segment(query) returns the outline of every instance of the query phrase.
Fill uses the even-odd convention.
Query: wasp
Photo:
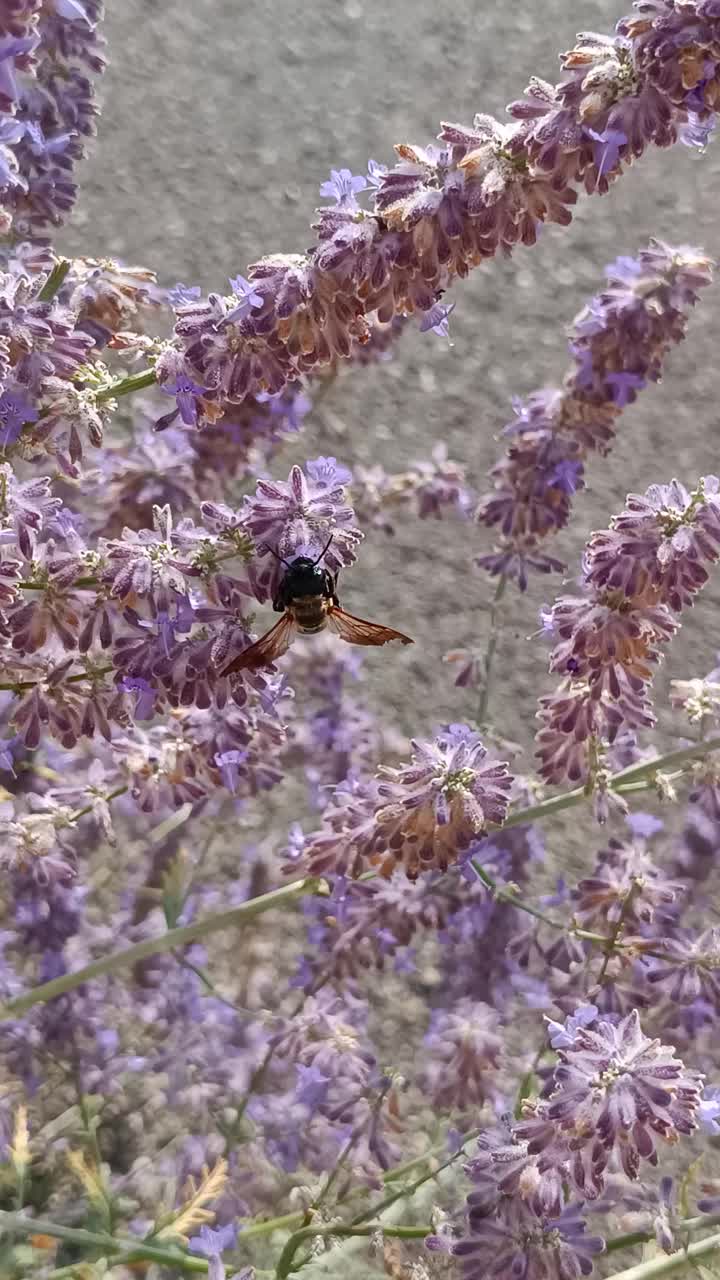
[[[398,631],[357,617],[345,611],[340,605],[337,593],[337,577],[320,564],[330,545],[332,537],[316,560],[302,554],[289,561],[268,548],[285,567],[273,604],[274,610],[284,615],[269,631],[232,661],[221,673],[223,677],[244,670],[256,670],[270,664],[286,652],[297,634],[316,634],[328,628],[348,643],[366,646],[379,646],[398,639],[404,646],[413,643],[412,639]]]

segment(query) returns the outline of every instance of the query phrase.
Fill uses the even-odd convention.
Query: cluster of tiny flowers
[[[526,885],[532,867],[544,858],[541,832],[532,826],[512,826],[484,837],[475,836],[448,872],[422,869],[411,879],[403,868],[390,874],[350,880],[342,858],[337,871],[328,869],[343,829],[337,808],[353,806],[353,815],[345,825],[354,829],[363,821],[363,800],[371,795],[371,787],[348,776],[325,815],[322,829],[306,837],[299,826],[294,827],[286,852],[289,871],[304,867],[307,857],[325,857],[326,865],[323,875],[331,892],[305,901],[308,943],[296,984],[308,990],[329,974],[337,980],[357,979],[369,970],[391,970],[403,976],[416,974],[426,938],[439,943],[439,968],[444,1007],[481,1009],[514,994],[514,985],[530,945],[525,928],[527,917],[499,902],[478,873],[478,866],[498,887]],[[527,790],[517,781],[510,798],[516,803],[527,799]],[[464,1059],[456,1059],[460,1072]]]
[[[657,867],[653,856],[642,838],[636,838],[633,842],[613,838],[598,856],[592,874],[579,881],[571,896],[574,903],[574,918],[584,927],[602,926],[606,921],[611,927],[621,922],[626,926],[666,923],[676,915],[676,904],[683,892],[682,882],[672,880]]]
[[[644,495],[629,495],[625,510],[612,520],[610,530],[592,533],[583,560],[584,596],[561,596],[547,613],[546,628],[557,643],[551,653],[550,670],[563,678],[557,692],[540,700],[537,748],[542,776],[551,782],[588,780],[605,743],[614,741],[621,731],[648,728],[655,722],[648,693],[654,667],[660,661],[663,648],[679,628],[678,616],[709,579],[705,565],[714,563],[720,554],[720,482],[713,475],[702,479],[691,494],[679,482],[651,486]]]
[[[585,1006],[563,1024],[550,1024],[551,1038],[558,1060],[540,1100],[524,1102],[524,1116],[506,1132],[481,1137],[479,1154],[466,1169],[475,1187],[468,1197],[468,1232],[451,1250],[462,1260],[463,1274],[470,1280],[484,1276],[490,1264],[499,1277],[523,1274],[557,1277],[577,1277],[591,1273],[594,1257],[604,1249],[603,1239],[586,1235],[586,1224],[581,1216],[582,1202],[597,1200],[605,1190],[609,1172],[618,1162],[627,1178],[637,1180],[641,1161],[657,1162],[657,1141],[673,1142],[696,1128],[702,1090],[702,1076],[686,1070],[672,1049],[644,1035],[636,1010],[616,1022],[602,1020],[592,1006]]]
[[[387,473],[379,463],[369,467],[357,466],[354,470],[352,491],[354,506],[364,525],[376,526],[389,535],[395,532],[394,519],[410,510],[422,519],[438,519],[450,514],[465,518],[470,516],[473,506],[473,496],[467,483],[464,467],[448,457],[446,446],[442,442],[434,445],[429,459],[420,461],[400,473]]]
[[[235,404],[259,392],[277,394],[287,382],[354,354],[358,346],[372,341],[375,322],[385,326],[416,311],[423,314],[421,327],[445,334],[451,308],[439,300],[450,281],[518,243],[535,244],[538,226],[546,220],[568,225],[579,188],[602,193],[648,145],[666,146],[679,139],[701,145],[713,124],[720,73],[720,18],[710,0],[671,1],[646,14],[647,5],[637,4],[641,16],[621,20],[613,36],[583,35],[562,60],[564,78],[555,86],[533,78],[524,99],[510,104],[508,123],[479,113],[471,126],[443,123],[437,144],[396,146],[398,162],[391,169],[370,160],[366,176],[339,169],[321,188],[321,195],[332,202],[318,210],[316,246],[304,254],[269,254],[230,282],[231,293],[178,299],[174,351],[182,362],[183,395],[191,397],[200,419],[219,402]],[[159,378],[170,390],[179,373],[174,354],[171,368],[159,367]],[[362,192],[371,192],[368,210],[357,201]]]
[[[77,189],[72,172],[84,153],[83,139],[94,134],[97,108],[92,77],[104,71],[103,43],[96,30],[103,11],[101,0],[52,0],[48,3],[32,0],[22,4],[4,4],[0,25],[3,70],[0,97],[0,192],[3,209],[1,228],[4,233],[12,229],[16,237],[34,236],[64,221],[75,203]]]
[[[684,337],[687,313],[712,278],[712,262],[699,250],[653,242],[635,258],[621,257],[607,269],[607,288],[591,300],[574,322],[569,342],[573,363],[560,388],[543,389],[514,404],[515,415],[503,433],[510,438],[509,447],[492,471],[493,491],[481,498],[475,519],[502,535],[494,550],[475,561],[490,573],[517,580],[521,590],[526,588],[529,570],[546,573],[563,570],[563,564],[543,550],[546,540],[568,523],[574,494],[584,487],[585,462],[589,454],[609,452],[620,415],[647,383],[659,381],[667,352]]]
[[[3,768],[12,772],[16,761],[51,738],[84,761],[83,739],[102,739],[103,795],[118,789],[129,792],[142,810],[196,802],[223,788],[242,798],[272,787],[282,776],[278,754],[285,742],[284,702],[287,681],[272,670],[234,677],[222,676],[226,662],[250,643],[250,606],[273,596],[281,566],[275,555],[292,556],[301,544],[319,554],[332,535],[325,562],[333,569],[352,563],[361,536],[343,494],[349,473],[326,457],[293,469],[287,482],[262,481],[238,509],[210,500],[201,504],[202,526],[185,517],[174,523],[169,505],[153,507],[151,528],[124,528],[119,537],[99,537],[91,552],[78,532],[77,521],[53,494],[47,478],[19,482],[8,463],[0,466],[0,536],[2,540],[2,613],[0,621],[4,698],[2,710]],[[5,863],[34,864],[42,876],[76,824],[76,814],[94,812],[91,783],[87,791],[47,793],[42,814],[28,812],[24,800],[3,821]]]
[[[347,1142],[351,1144],[353,1175],[370,1185],[380,1186],[379,1173],[399,1158],[392,1136],[392,1121],[389,1109],[394,1083],[380,1072],[367,1035],[367,1006],[349,994],[342,998],[325,989],[307,1000],[301,1014],[294,1017],[273,1036],[274,1062],[282,1069],[291,1064],[297,1077],[293,1092],[275,1097],[269,1107],[265,1098],[257,1099],[250,1111],[261,1122],[272,1150],[281,1152],[286,1168],[294,1168],[299,1161],[318,1172],[332,1166]],[[288,1123],[288,1111],[300,1120],[296,1133]]]
[[[33,484],[48,487],[34,467],[50,465],[72,481],[82,481],[89,500],[101,487],[101,473],[84,464],[89,446],[102,469],[106,464],[105,455],[96,453],[103,440],[113,403],[106,391],[112,379],[107,366],[90,358],[114,341],[123,324],[141,324],[144,317],[161,304],[163,296],[152,273],[139,268],[126,268],[111,260],[84,258],[58,262],[46,246],[25,242],[0,252],[0,451],[5,469],[12,467],[18,480],[23,473],[31,475]]]
[[[502,1045],[500,1015],[492,1006],[465,998],[449,1009],[438,1009],[433,1012],[424,1046],[426,1057],[424,1084],[432,1106],[440,1111],[476,1112],[493,1093]]]
[[[575,1010],[580,1000],[592,1000],[596,1014],[613,1022],[635,1010],[647,1010],[657,1033],[680,1049],[692,1048],[695,1064],[714,1072],[713,1027],[720,1008],[720,985],[717,980],[719,933],[714,925],[707,926],[704,912],[720,820],[709,818],[691,798],[683,839],[673,859],[661,858],[658,840],[665,825],[651,814],[636,812],[627,817],[628,835],[612,839],[594,857],[592,868],[573,885],[560,880],[555,893],[540,900],[543,907],[565,908],[570,927],[561,930],[551,917],[531,918],[476,892],[450,914],[440,933],[447,976],[441,988],[446,1000],[455,1001],[471,996],[499,1008],[518,998],[530,1008],[544,1010],[554,1004],[564,1012]],[[505,828],[476,857],[497,884],[526,884],[529,869],[527,852],[509,863],[499,855],[517,839],[518,828]],[[601,957],[595,947],[603,939],[612,945]],[[587,930],[596,931],[594,942],[587,941]]]
[[[410,763],[399,767],[383,766],[374,778],[337,788],[323,817],[322,828],[302,841],[290,868],[300,866],[310,874],[324,875],[330,872],[355,878],[371,867],[387,878],[401,871],[412,881],[423,871],[444,870],[467,855],[474,841],[491,825],[501,825],[507,813],[512,782],[506,764],[487,759],[487,751],[478,734],[460,723],[448,726],[432,742],[412,742],[413,755]]]

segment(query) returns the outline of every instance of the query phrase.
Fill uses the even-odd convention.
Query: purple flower
[[[681,127],[679,133],[679,139],[682,144],[702,152],[708,146],[717,125],[717,119],[714,114],[704,119],[695,112],[689,111],[687,120]]]
[[[55,8],[58,16],[70,22],[80,21],[89,26],[92,25],[85,8],[79,0],[55,0]]]
[[[320,457],[307,462],[305,468],[308,477],[312,479],[319,489],[333,489],[346,486],[352,483],[352,472],[341,464],[333,457]]]
[[[705,1087],[702,1099],[700,1103],[698,1116],[701,1127],[713,1136],[720,1135],[720,1087]]]
[[[151,719],[154,713],[157,691],[148,681],[141,677],[124,676],[119,682],[119,687],[125,692],[135,695],[134,710],[135,719],[142,721]]]
[[[344,168],[338,171],[332,169],[330,179],[322,184],[319,190],[322,197],[335,200],[337,205],[353,209],[357,208],[356,195],[366,189],[369,181],[363,176],[354,176],[350,170]]]
[[[663,959],[654,961],[647,980],[652,984],[662,983],[670,999],[682,1005],[690,1005],[701,996],[720,1009],[720,926],[711,926],[699,933],[677,927],[663,936]]]
[[[489,823],[501,824],[507,812],[512,779],[504,763],[486,761],[487,751],[478,735],[464,725],[449,725],[432,742],[412,742],[414,753],[410,763],[399,768],[381,767],[377,781],[363,788],[352,801],[338,789],[339,811],[330,806],[326,816],[330,830],[322,830],[306,847],[303,857],[311,874],[324,874],[329,870],[355,877],[368,866],[376,866],[385,877],[401,870],[413,881],[423,870],[444,869],[461,859],[478,835],[483,833]]]
[[[720,554],[720,482],[714,475],[702,478],[692,494],[676,480],[667,485],[653,485],[642,495],[629,494],[625,510],[613,520],[613,529],[592,535],[585,557],[585,579],[591,586],[604,591],[620,590],[628,597],[653,590],[657,598],[678,613],[688,604],[709,578],[703,562],[714,563]]]
[[[568,524],[573,493],[583,485],[585,458],[591,451],[606,453],[612,442],[618,416],[644,386],[659,379],[666,352],[684,336],[687,312],[711,277],[711,263],[704,254],[686,247],[675,249],[653,240],[636,258],[621,257],[607,268],[608,287],[592,299],[574,322],[570,348],[574,363],[560,388],[533,393],[525,402],[514,401],[515,419],[504,429],[512,443],[491,472],[494,490],[482,497],[475,516],[479,523],[497,527],[502,539],[492,554],[480,557],[474,562],[492,574],[516,579],[521,589],[525,589],[529,568],[537,572],[562,572],[563,564],[539,551],[539,543]],[[536,83],[532,88],[544,101],[545,89]]]
[[[201,290],[199,286],[188,286],[182,283],[179,283],[167,291],[168,300],[176,309],[200,298],[201,294]]]
[[[207,1258],[218,1257],[226,1250],[236,1247],[237,1241],[237,1227],[233,1224],[228,1224],[218,1229],[213,1229],[206,1225],[202,1226],[197,1236],[191,1237],[188,1241],[188,1250],[192,1253],[201,1255]]]
[[[432,1015],[429,1030],[425,1037],[423,1084],[434,1110],[475,1109],[481,1107],[493,1090],[502,1046],[499,1014],[486,1003],[465,998],[449,1010],[435,1010]]]
[[[257,290],[254,284],[241,275],[230,279],[230,283],[236,303],[225,315],[220,323],[224,326],[243,319],[254,309],[262,307],[263,303],[263,297]]]
[[[635,399],[634,392],[646,386],[646,377],[628,370],[615,373],[606,373],[605,382],[611,389],[611,398],[614,404],[620,409],[624,408]]]
[[[599,133],[589,127],[586,132],[594,141],[594,158],[598,177],[601,178],[618,167],[620,160],[620,150],[629,142],[626,134],[620,130],[607,127],[604,131]]]
[[[214,758],[215,762],[221,773],[223,784],[230,792],[235,793],[237,789],[239,778],[239,768],[247,760],[248,751],[234,749],[226,752],[217,753]]]
[[[381,185],[383,179],[389,170],[387,166],[372,159],[368,160],[366,183],[370,188],[378,189]]]
[[[103,70],[102,39],[97,31],[98,0],[58,0],[36,15],[32,31],[15,38],[4,37],[1,42],[6,57],[0,63],[0,100],[7,109],[17,109],[22,136],[14,141],[14,168],[19,171],[20,182],[6,193],[6,205],[16,236],[36,239],[47,227],[61,224],[73,206],[77,191],[72,171],[84,152],[83,139],[93,133],[97,111],[89,72],[95,75]],[[19,32],[23,25],[15,3],[11,0],[9,21],[10,29]],[[33,71],[33,78],[17,83],[15,71]]]
[[[0,517],[0,536],[3,542],[15,541],[22,555],[31,560],[38,536],[45,525],[55,514],[62,505],[61,499],[51,495],[50,477],[39,477],[19,482],[8,463],[0,463],[0,490],[3,494],[4,512]]]
[[[0,396],[0,449],[14,443],[18,438],[25,422],[37,422],[39,415],[37,411],[23,395],[5,389]]]
[[[197,426],[198,420],[198,411],[197,398],[204,394],[203,388],[186,375],[180,374],[169,383],[161,384],[160,388],[165,394],[175,396],[178,409],[173,413],[165,416],[156,423],[156,430],[161,430],[171,425],[179,414],[183,423],[189,426]]]
[[[557,1218],[539,1218],[519,1199],[506,1214],[496,1218],[472,1216],[470,1235],[454,1244],[451,1252],[461,1260],[463,1280],[485,1280],[491,1274],[499,1280],[577,1280],[592,1273],[594,1258],[605,1250],[603,1238],[586,1235],[586,1224],[580,1215],[581,1205],[567,1206]]]
[[[613,838],[600,853],[591,875],[580,880],[572,895],[575,905],[575,917],[583,927],[590,927],[594,923],[608,923],[614,925],[622,921],[638,926],[651,923],[655,919],[667,921],[684,886],[678,881],[669,879],[654,863],[642,840],[628,844]]]
[[[38,40],[35,35],[23,37],[4,36],[0,41],[0,100],[4,99],[10,109],[14,106],[18,99],[19,93],[18,86],[15,76],[15,59],[19,58],[35,49]]]
[[[18,749],[22,749],[22,740],[17,736],[7,739],[0,738],[0,771],[7,772],[15,776],[14,763],[14,750]]]
[[[108,564],[107,576],[111,584],[111,594],[120,599],[155,595],[158,610],[157,619],[160,626],[166,621],[169,602],[175,604],[178,598],[186,598],[187,588],[184,575],[194,573],[189,559],[179,544],[178,534],[173,528],[172,514],[169,505],[153,507],[153,528],[137,531],[124,529],[122,538],[109,540],[106,545]]]
[[[293,466],[287,482],[258,481],[256,497],[246,497],[242,513],[244,527],[261,545],[258,549],[269,563],[259,588],[263,598],[272,593],[279,577],[279,566],[271,551],[287,559],[297,555],[299,548],[312,549],[316,557],[333,537],[324,557],[324,564],[333,572],[354,562],[362,533],[353,525],[354,515],[352,509],[345,501],[345,493],[341,483],[349,473],[345,469],[338,467],[334,460],[319,459],[306,464],[305,472],[298,466]]]
[[[456,305],[454,302],[446,305],[437,301],[422,317],[419,327],[421,332],[431,331],[442,337],[449,338],[449,318]]]
[[[296,1099],[307,1107],[311,1114],[325,1104],[329,1087],[331,1083],[331,1076],[325,1074],[315,1065],[306,1066],[301,1063],[296,1063],[296,1069],[298,1078],[296,1090]]]
[[[626,821],[634,836],[643,839],[650,839],[659,832],[664,829],[665,823],[655,815],[638,811],[628,814]]]
[[[581,486],[581,478],[583,474],[583,464],[578,460],[562,459],[552,471],[548,479],[549,486],[557,488],[568,494],[574,494]]]
[[[595,1005],[590,1004],[581,1006],[571,1015],[567,1017],[564,1024],[559,1023],[548,1019],[548,1031],[552,1048],[556,1049],[572,1047],[576,1033],[579,1028],[594,1024],[597,1020],[598,1010]]]
[[[574,1182],[580,1193],[597,1194],[602,1190],[605,1166],[611,1150],[616,1152],[627,1176],[636,1179],[641,1159],[656,1160],[655,1145],[657,1136],[670,1142],[695,1130],[701,1098],[701,1075],[685,1069],[672,1048],[643,1035],[636,1009],[615,1025],[606,1021],[577,1029],[571,1045],[558,1051],[559,1063],[554,1074],[554,1086],[547,1105],[547,1118],[570,1138],[574,1151],[571,1168]],[[524,1125],[517,1127],[522,1136]]]

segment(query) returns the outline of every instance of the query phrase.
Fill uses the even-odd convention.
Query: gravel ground
[[[368,156],[390,162],[393,142],[432,139],[442,118],[469,121],[477,109],[497,113],[523,90],[530,73],[556,79],[557,53],[571,45],[576,30],[608,31],[623,11],[620,0],[534,0],[530,6],[487,0],[440,6],[433,0],[317,0],[310,6],[275,0],[267,5],[238,5],[235,0],[127,0],[107,6],[111,64],[105,83],[100,145],[85,167],[82,203],[63,241],[65,249],[110,254],[155,268],[164,284],[183,281],[217,288],[264,252],[303,250],[319,187],[332,165],[362,172]],[[571,228],[546,228],[537,247],[490,264],[454,289],[453,344],[413,331],[388,366],[347,371],[313,416],[302,446],[304,457],[327,451],[347,461],[380,461],[391,468],[427,454],[442,439],[479,486],[497,450],[496,435],[507,419],[510,398],[559,379],[566,362],[564,330],[589,294],[599,287],[606,262],[645,244],[650,235],[697,244],[720,256],[720,144],[701,157],[682,148],[649,154],[604,198],[582,200]],[[488,582],[469,569],[469,550],[488,547],[484,531],[411,520],[394,541],[374,533],[343,589],[347,607],[399,626],[419,641],[412,650],[368,655],[368,695],[404,728],[421,733],[442,718],[459,719],[472,711],[440,662],[446,649],[477,642],[487,625]],[[717,285],[692,321],[689,340],[670,359],[664,386],[648,391],[623,419],[621,439],[610,459],[594,461],[573,529],[555,545],[573,574],[587,530],[605,525],[628,491],[676,476],[687,481],[716,468],[719,290]],[[527,745],[532,737],[535,694],[548,686],[543,652],[528,637],[536,628],[537,606],[554,588],[545,579],[524,597],[512,594],[505,610],[493,706],[499,731]],[[713,665],[719,576],[674,646],[668,674],[701,673]]]

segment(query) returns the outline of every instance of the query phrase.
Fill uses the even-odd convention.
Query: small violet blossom
[[[363,176],[353,175],[349,169],[344,168],[339,170],[331,170],[331,178],[323,183],[319,190],[322,197],[335,200],[338,206],[351,209],[357,209],[356,195],[365,190],[367,186],[367,179]]]

